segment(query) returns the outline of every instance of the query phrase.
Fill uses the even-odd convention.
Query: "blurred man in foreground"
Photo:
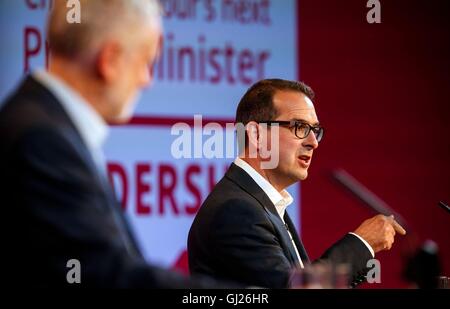
[[[39,71],[27,77],[7,101],[0,112],[0,159],[1,181],[0,185],[4,223],[13,222],[15,227],[7,227],[4,255],[6,259],[4,283],[14,286],[68,286],[69,270],[77,265],[72,261],[79,260],[81,273],[78,279],[81,286],[108,287],[142,287],[163,288],[218,287],[217,283],[204,279],[191,280],[174,273],[148,265],[144,260],[107,180],[101,147],[108,130],[107,122],[119,122],[128,120],[140,90],[151,83],[150,69],[158,53],[161,31],[161,21],[158,2],[150,0],[81,0],[81,24],[67,23],[67,1],[57,0],[49,16],[47,34],[51,49],[49,72]]]

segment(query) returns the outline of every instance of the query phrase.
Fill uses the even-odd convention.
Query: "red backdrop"
[[[372,215],[361,203],[333,182],[329,173],[336,168],[344,168],[404,216],[410,227],[410,234],[417,233],[419,240],[431,239],[438,243],[445,274],[450,277],[450,216],[436,205],[440,199],[450,202],[450,102],[449,98],[450,74],[450,16],[449,1],[413,1],[409,0],[381,1],[381,24],[368,24],[366,20],[366,0],[300,0],[298,5],[299,23],[299,70],[301,79],[312,86],[316,93],[316,107],[320,119],[326,128],[326,136],[315,154],[309,177],[302,185],[302,227],[303,239],[311,257],[317,258],[324,249],[344,233],[355,228],[366,218]],[[400,274],[403,267],[402,250],[408,242],[405,238],[397,237],[393,250],[376,255],[381,262],[381,284],[369,287],[407,287]]]

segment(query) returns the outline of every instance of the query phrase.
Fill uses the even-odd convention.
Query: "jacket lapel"
[[[298,235],[294,225],[290,217],[286,211],[284,218],[286,224],[290,231],[293,238],[293,239],[303,263],[305,264],[309,264],[310,260],[304,247]]]
[[[281,244],[286,256],[290,261],[293,266],[297,266],[299,262],[294,248],[288,232],[288,226],[284,224],[277,212],[275,207],[267,195],[247,173],[239,167],[233,163],[230,167],[225,176],[235,183],[246,192],[251,195],[262,205],[270,220],[273,223]],[[298,238],[297,233],[292,233],[295,241],[297,237],[298,243],[302,243]],[[305,251],[304,250],[303,245],[299,246]]]

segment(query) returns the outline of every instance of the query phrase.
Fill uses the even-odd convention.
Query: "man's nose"
[[[153,68],[149,66],[150,67],[147,67],[143,70],[142,70],[140,78],[140,86],[145,88],[151,85],[153,72]]]
[[[319,144],[315,135],[313,131],[311,130],[306,138],[303,139],[302,146],[309,149],[309,150],[313,150],[317,148],[318,148]]]

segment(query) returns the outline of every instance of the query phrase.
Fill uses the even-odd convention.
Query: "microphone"
[[[347,172],[342,169],[337,169],[333,171],[332,176],[337,182],[349,191],[363,203],[376,213],[384,214],[385,216],[394,215],[396,221],[408,231],[411,230],[410,229],[405,219],[400,214],[395,211],[384,201],[378,196],[357,180]]]
[[[450,213],[450,208],[447,204],[442,201],[441,200],[438,204],[439,206],[445,210]]]
[[[432,241],[427,241],[409,253],[403,272],[403,277],[408,281],[415,283],[418,288],[441,288],[448,287],[450,281],[448,277],[440,276],[441,268],[437,244]],[[332,176],[337,182],[349,191],[367,206],[375,212],[387,215],[394,214],[395,220],[409,231],[405,219],[388,206],[383,200],[344,170],[342,169],[333,170]],[[445,202],[441,201],[437,204],[445,210],[450,213],[450,208]],[[408,234],[411,241],[414,241],[413,234]]]

